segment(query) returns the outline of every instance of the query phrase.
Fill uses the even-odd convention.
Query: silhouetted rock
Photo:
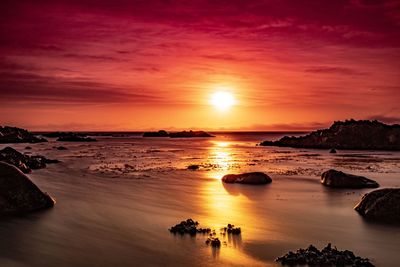
[[[375,190],[364,195],[359,203],[354,208],[359,214],[366,218],[371,219],[377,221],[384,221],[394,223],[400,223],[400,188],[387,188],[383,189]]]
[[[219,248],[221,245],[221,241],[216,237],[210,237],[212,236],[208,237],[206,241],[204,242],[208,245],[210,245],[215,248]]]
[[[9,164],[0,161],[0,213],[22,213],[47,208],[54,207],[55,202],[48,194],[43,192],[25,175],[17,168]]]
[[[201,167],[198,165],[193,164],[191,165],[190,165],[186,168],[189,170],[197,170]]]
[[[278,258],[275,260],[283,265],[295,266],[299,265],[318,266],[343,266],[366,267],[373,267],[374,265],[366,258],[362,258],[354,255],[352,251],[347,250],[341,251],[336,248],[332,248],[330,242],[327,246],[320,251],[315,246],[311,245],[305,249],[299,249],[295,252],[290,251],[286,254]]]
[[[267,184],[272,182],[272,180],[267,174],[260,172],[249,172],[251,173],[234,174],[230,174],[223,176],[222,181],[226,183],[230,183],[249,184],[256,185],[263,184]]]
[[[67,148],[63,146],[59,146],[57,147],[58,146],[54,147],[55,149],[60,150],[67,150]]]
[[[372,180],[365,177],[345,173],[343,172],[332,169],[325,172],[321,174],[321,183],[326,186],[330,187],[341,188],[375,188],[380,187],[378,183]]]
[[[168,135],[172,138],[185,138],[202,137],[214,137],[214,136],[206,132],[202,131],[195,131],[189,130],[191,131],[183,131],[179,132],[171,133]]]
[[[7,147],[1,150],[0,151],[0,161],[6,162],[19,168],[22,172],[26,173],[30,173],[32,168],[33,169],[38,169],[46,167],[46,163],[58,163],[59,161],[58,160],[54,160],[48,159],[42,156],[29,156],[21,153],[14,149],[10,147]]]
[[[26,146],[25,149],[27,150],[31,150],[33,148],[29,146]]]
[[[230,224],[228,224],[227,227],[222,228],[224,235],[225,233],[235,235],[240,235],[241,233],[241,228],[239,227],[235,227],[234,225]]]
[[[186,221],[182,221],[169,229],[171,233],[185,234],[196,235],[198,228],[197,230],[197,226],[200,224],[198,222],[191,219],[187,219]]]
[[[143,133],[143,137],[168,137],[169,135],[169,133],[164,130],[160,130],[156,132],[145,132]]]
[[[332,148],[333,149],[330,149],[329,153],[337,153],[336,149]]]
[[[89,137],[76,134],[72,133],[71,134],[63,136],[60,136],[57,140],[57,141],[70,142],[93,142],[97,141],[96,139]]]
[[[314,148],[329,149],[333,147],[337,149],[361,149],[384,150],[400,150],[400,125],[387,125],[378,121],[358,120],[347,120],[343,122],[339,121],[336,122],[328,129],[314,131],[307,135],[299,137],[290,137],[286,136],[277,141],[265,141],[259,144],[265,146],[279,146],[286,147],[309,148]]]
[[[35,136],[27,130],[15,127],[4,126],[4,127],[0,126],[0,143],[32,143],[47,142],[47,140],[43,138]]]

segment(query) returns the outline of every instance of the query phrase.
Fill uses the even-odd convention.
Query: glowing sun
[[[235,104],[235,99],[233,95],[229,92],[221,91],[217,91],[211,95],[211,104],[220,110],[226,110],[228,109]]]

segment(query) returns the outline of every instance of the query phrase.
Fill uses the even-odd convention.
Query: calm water
[[[287,251],[314,244],[321,247],[330,242],[339,248],[352,250],[361,256],[370,258],[378,266],[399,266],[400,227],[367,223],[352,209],[362,195],[370,190],[331,190],[319,185],[319,176],[325,170],[333,168],[367,176],[378,181],[382,187],[400,187],[400,152],[349,151],[330,154],[324,150],[298,149],[254,146],[261,140],[278,138],[282,134],[231,134],[225,133],[211,139],[194,139],[142,138],[138,136],[120,137],[100,137],[96,143],[61,143],[53,141],[40,144],[33,144],[31,152],[62,160],[60,164],[50,165],[45,169],[35,171],[30,177],[42,188],[57,199],[57,206],[52,209],[15,218],[0,218],[0,266],[255,266],[276,266],[274,259]],[[242,227],[242,235],[230,238],[219,236],[225,242],[220,249],[213,249],[205,244],[206,237],[201,235],[195,237],[171,235],[168,231],[169,227],[187,218],[198,220],[202,226],[218,229],[229,223]],[[266,186],[227,185],[220,182],[221,175],[243,171],[265,171],[274,179],[273,183]],[[189,164],[200,164],[200,171],[185,170]],[[54,145],[65,145],[69,150],[61,151],[53,149]],[[12,147],[24,151],[25,144],[19,144]]]

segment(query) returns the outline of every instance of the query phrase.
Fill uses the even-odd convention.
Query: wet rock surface
[[[41,209],[53,207],[55,202],[48,194],[43,192],[25,175],[16,167],[4,162],[0,162],[0,214],[15,213],[23,213]]]
[[[226,183],[249,184],[254,185],[267,184],[272,182],[272,179],[266,174],[262,172],[248,172],[250,173],[234,174],[230,174],[223,176],[222,181]]]
[[[286,147],[309,148],[315,148],[328,149],[332,148],[341,149],[359,149],[363,150],[367,149],[380,150],[400,150],[400,124],[388,125],[377,121],[359,120],[346,120],[345,122],[337,121],[328,129],[314,131],[307,135],[298,137],[292,137],[286,136],[277,141],[265,141],[259,144],[262,146],[279,146]]]
[[[25,173],[30,173],[32,169],[38,169],[45,168],[47,164],[56,163],[60,162],[57,160],[47,159],[46,157],[37,155],[35,156],[31,156],[23,154],[14,149],[10,147],[6,147],[0,151],[0,161],[8,163],[18,168]]]
[[[39,137],[35,135],[24,129],[19,128],[15,127],[4,126],[4,127],[0,126],[0,143],[34,143],[47,142],[47,140],[41,137]]]
[[[355,189],[360,188],[376,188],[380,185],[375,181],[362,176],[353,175],[332,169],[325,172],[321,174],[321,183],[326,186],[330,187],[339,188],[351,188]]]
[[[355,256],[353,252],[348,250],[341,251],[336,248],[332,248],[330,242],[326,247],[321,250],[312,245],[305,249],[299,249],[295,252],[290,251],[286,254],[278,258],[275,260],[283,265],[295,266],[299,265],[320,266],[343,266],[366,267],[373,267],[374,265],[366,258],[362,258],[358,256]]]
[[[359,214],[368,219],[376,221],[380,221],[392,223],[400,224],[400,188],[388,188],[384,189],[375,190],[364,195],[359,203],[354,208]]]

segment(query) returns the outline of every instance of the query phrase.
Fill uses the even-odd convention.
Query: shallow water
[[[363,257],[368,257],[378,266],[399,266],[400,227],[365,222],[352,208],[363,194],[371,190],[331,190],[320,185],[319,176],[325,170],[333,168],[367,176],[379,182],[382,187],[400,187],[400,152],[349,151],[330,154],[324,150],[298,149],[254,146],[261,140],[278,138],[280,134],[230,134],[226,133],[210,139],[191,139],[143,138],[136,136],[113,138],[100,136],[97,143],[68,143],[52,142],[30,145],[33,149],[25,152],[42,154],[47,157],[60,159],[62,163],[50,165],[45,169],[35,171],[30,176],[39,186],[57,199],[57,205],[52,209],[19,217],[0,218],[0,266],[277,266],[273,259],[288,251],[314,244],[321,248],[329,242],[341,249],[348,249]],[[200,235],[196,237],[173,235],[166,229],[187,218],[198,220],[202,226],[217,229],[217,235],[224,243],[220,249],[213,249],[205,244],[206,236]],[[228,185],[220,182],[223,174],[243,171],[265,171],[274,179],[273,183],[265,186]],[[242,235],[233,237],[219,235],[219,229],[229,223],[242,227]],[[199,171],[190,171],[185,168],[191,164],[200,164]],[[66,151],[54,150],[55,145],[69,147]],[[24,151],[25,144],[11,145],[18,150]]]

